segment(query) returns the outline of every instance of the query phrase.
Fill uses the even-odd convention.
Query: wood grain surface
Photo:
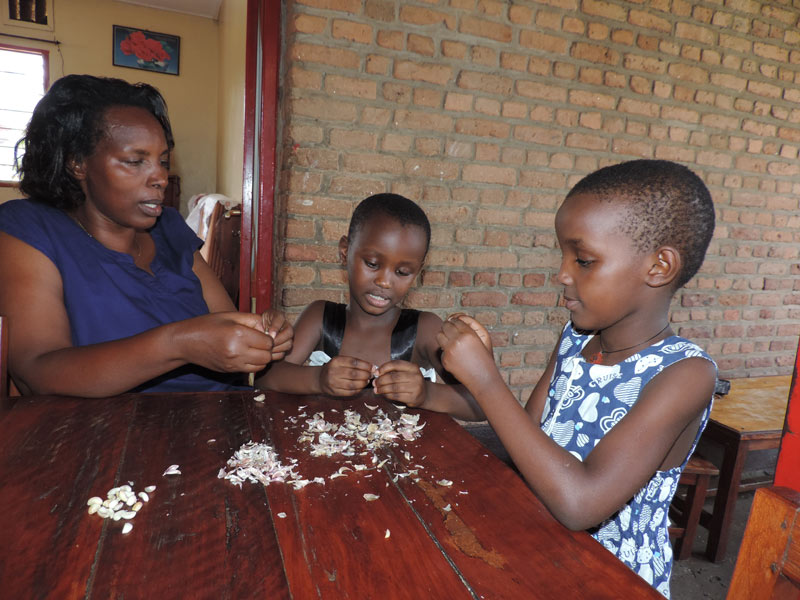
[[[131,395],[99,400],[47,397],[21,399],[0,422],[0,532],[0,579],[3,598],[258,598],[440,599],[524,598],[561,599],[661,598],[654,590],[584,532],[571,532],[556,522],[517,475],[446,415],[420,412],[421,437],[356,456],[312,456],[307,443],[298,441],[306,420],[319,411],[329,422],[342,422],[345,408],[371,419],[377,406],[396,420],[401,410],[368,392],[352,400],[268,394],[265,402],[254,402],[252,392]],[[325,478],[299,490],[281,482],[264,486],[245,482],[240,489],[217,475],[240,445],[250,441],[271,443],[283,462],[297,458],[296,470],[306,479]],[[129,482],[138,492],[148,485],[158,486],[132,522],[132,532],[122,535],[123,522],[87,514],[87,499]],[[171,464],[180,465],[181,475],[162,475]],[[379,496],[375,501],[365,501],[364,494]],[[345,476],[330,478],[344,466]]]

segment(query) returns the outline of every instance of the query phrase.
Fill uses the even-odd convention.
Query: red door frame
[[[240,310],[260,313],[272,306],[274,249],[274,199],[276,179],[276,147],[278,104],[278,77],[280,65],[280,28],[281,0],[248,0],[247,9],[245,77],[244,147],[242,222],[240,257]]]
[[[800,369],[800,345],[797,350],[794,371],[790,388],[786,417],[777,464],[774,485],[788,487],[800,492],[800,384],[798,384],[798,373]]]

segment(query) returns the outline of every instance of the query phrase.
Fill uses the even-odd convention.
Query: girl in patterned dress
[[[424,407],[444,411],[465,419],[487,418],[531,488],[559,521],[570,529],[586,531],[668,598],[672,562],[667,513],[681,473],[707,421],[716,378],[716,365],[698,346],[672,333],[668,313],[672,295],[698,271],[713,233],[714,211],[710,194],[700,179],[686,167],[666,161],[638,160],[603,168],[585,177],[569,193],[556,215],[556,232],[563,258],[556,278],[563,286],[563,302],[571,314],[544,372],[523,409],[505,384],[494,362],[487,331],[472,318],[459,314],[447,320],[438,338],[443,349],[442,364],[466,386],[475,400],[456,409],[429,403]]]

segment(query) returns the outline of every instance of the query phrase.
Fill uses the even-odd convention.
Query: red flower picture
[[[135,68],[177,75],[180,44],[180,37],[133,28],[114,25],[113,31],[114,48],[113,57],[113,65],[118,66]]]
[[[152,38],[147,38],[142,31],[134,31],[120,43],[120,48],[124,54],[129,55],[133,54],[139,59],[146,61],[155,61],[164,62],[169,61],[171,57],[164,49],[160,42]]]

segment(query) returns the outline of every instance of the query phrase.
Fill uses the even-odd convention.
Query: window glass
[[[44,94],[47,78],[47,51],[9,47],[0,45],[0,90],[4,90],[0,95],[0,182],[19,181],[14,168],[14,149],[17,142],[23,137],[25,129],[35,106]],[[25,149],[20,146],[20,155]]]

